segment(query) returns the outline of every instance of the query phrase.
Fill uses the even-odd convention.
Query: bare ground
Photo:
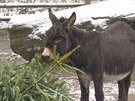
[[[6,62],[15,61],[19,64],[22,64],[28,62],[21,57],[21,56],[16,54],[11,50],[10,45],[9,35],[7,31],[3,30],[5,31],[1,30],[3,31],[0,31],[0,62]]]
[[[15,61],[16,63],[20,65],[26,63],[27,61],[23,59],[20,55],[15,54],[11,49],[10,46],[9,35],[7,31],[0,31],[0,63],[3,62]],[[79,101],[80,94],[80,90],[77,78],[76,76],[63,77],[66,75],[64,73],[64,76],[60,78],[66,82],[67,86],[69,86],[70,89],[71,87],[71,93],[75,95],[76,96],[78,100],[74,100],[77,101]],[[104,101],[118,101],[116,100],[118,95],[116,90],[116,92],[115,93],[115,89],[112,88],[116,88],[117,90],[116,86],[117,88],[117,84],[115,83],[111,83],[113,84],[105,84],[105,92],[106,100]],[[129,100],[127,101],[135,101],[135,72],[134,75],[132,77],[132,83],[129,96]],[[93,86],[90,87],[90,92],[91,94],[90,99],[94,99],[93,96],[94,98],[94,93]],[[90,101],[94,101],[96,100],[92,100]],[[92,82],[91,85],[93,85]]]

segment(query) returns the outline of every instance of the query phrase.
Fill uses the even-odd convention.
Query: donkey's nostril
[[[46,61],[47,62],[51,60],[50,56],[42,56],[43,61]]]

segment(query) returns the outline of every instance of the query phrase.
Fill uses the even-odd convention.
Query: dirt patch
[[[0,62],[7,62],[14,61],[19,64],[22,64],[27,62],[27,61],[23,59],[20,55],[16,54],[12,51],[10,47],[10,43],[8,31],[4,30],[1,31],[0,29]]]

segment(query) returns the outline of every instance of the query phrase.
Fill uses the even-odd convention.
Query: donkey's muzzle
[[[43,52],[42,53],[42,60],[46,62],[48,62],[52,60],[53,58],[53,54],[51,50],[52,49],[50,49],[46,47],[45,47]]]

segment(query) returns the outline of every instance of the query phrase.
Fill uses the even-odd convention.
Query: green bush
[[[51,64],[50,65],[49,69],[46,68],[46,64],[43,64],[41,60],[40,59],[40,55],[36,55],[28,65],[22,66],[18,66],[12,63],[10,64],[4,64],[4,63],[0,65],[0,101],[73,101],[73,97],[69,94],[69,90],[66,87],[63,82],[60,82],[59,79],[51,75],[50,72],[56,65],[55,66]]]
[[[64,84],[64,82],[60,82],[58,78],[52,75],[51,72],[53,70],[57,67],[60,69],[62,69],[67,72],[68,71],[67,68],[73,69],[74,70],[79,71],[83,73],[82,71],[73,67],[63,63],[63,61],[67,59],[73,52],[77,50],[80,46],[77,46],[76,48],[71,51],[67,53],[63,56],[61,57],[57,54],[56,53],[56,46],[54,49],[54,61],[50,62],[51,63],[46,64],[41,60],[41,56],[40,54],[36,54],[29,64],[22,66],[17,66],[17,65],[12,63],[10,64],[0,64],[0,101],[73,101],[73,96],[70,95],[69,91]]]

